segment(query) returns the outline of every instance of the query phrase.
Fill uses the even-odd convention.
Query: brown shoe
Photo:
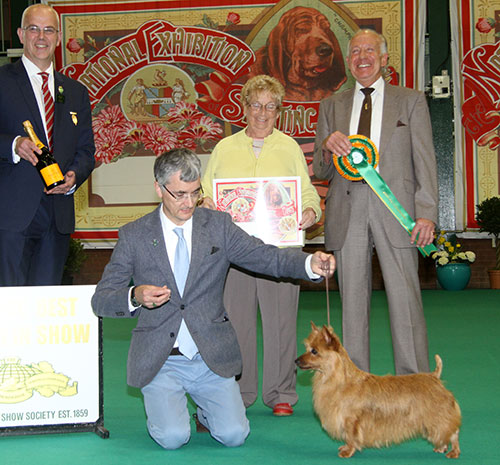
[[[293,408],[290,403],[279,403],[274,406],[273,411],[273,415],[278,416],[289,416],[293,414]]]
[[[210,432],[208,428],[205,426],[199,421],[197,413],[194,413],[193,416],[196,426],[196,432],[199,433],[208,433]]]

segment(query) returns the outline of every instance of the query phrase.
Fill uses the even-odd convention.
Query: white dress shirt
[[[183,229],[183,234],[186,244],[188,250],[189,258],[191,258],[192,242],[192,217],[181,226],[174,224],[166,215],[161,207],[159,211],[164,240],[169,261],[172,270],[175,270],[175,253],[178,241],[178,237],[173,230],[180,227]],[[129,310],[132,314],[138,307],[134,307],[130,301],[130,299],[132,288],[129,291]],[[178,340],[176,340],[173,347],[178,347],[179,345]]]
[[[38,73],[42,72],[39,68],[24,55],[21,58],[21,59],[30,80],[33,91],[38,105],[39,111],[44,127],[45,132],[48,141],[48,138],[45,117],[45,108],[43,99],[42,84],[42,78]],[[53,64],[51,63],[48,69],[43,72],[49,73],[48,74],[48,81],[49,91],[54,99],[54,75]],[[15,148],[17,140],[20,136],[19,136],[14,139],[12,147],[12,158],[14,163],[18,163],[20,161],[20,157],[15,152]]]
[[[369,87],[374,88],[374,90],[371,94],[372,104],[372,112],[370,130],[370,138],[379,150],[381,131],[383,110],[384,92],[384,81],[383,77],[381,77]],[[356,80],[349,132],[351,136],[357,134],[361,109],[364,98],[364,93],[360,90],[363,88]]]

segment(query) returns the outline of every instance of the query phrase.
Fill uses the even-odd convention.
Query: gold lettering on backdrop
[[[500,49],[497,48],[495,52],[491,57],[489,61],[496,69],[500,71],[500,58],[499,53],[500,55]]]
[[[101,86],[93,77],[86,73],[83,73],[78,79],[81,83],[87,87],[88,91],[95,94],[99,91]]]
[[[156,40],[155,59],[161,58],[170,59],[174,56],[179,57],[195,57],[206,62],[210,62],[227,69],[236,75],[251,60],[253,55],[251,51],[241,49],[235,44],[228,43],[226,37],[206,34],[198,32],[186,32],[184,28],[179,27],[172,32],[168,31],[155,33],[152,37]]]
[[[129,64],[125,59],[121,52],[117,47],[111,46],[110,45],[109,51],[109,55],[114,64],[121,70],[127,68]]]
[[[103,71],[107,76],[110,79],[114,76],[118,74],[118,70],[112,61],[109,57],[110,56],[105,55],[99,59],[98,63]]]
[[[192,35],[194,36],[193,43],[193,49],[191,52],[191,54],[196,56],[200,55],[203,48],[204,35],[200,33],[196,33]]]
[[[300,105],[294,109],[290,106],[282,107],[278,124],[278,129],[292,136],[305,130],[314,130],[312,119],[316,116],[317,112],[316,109]]]

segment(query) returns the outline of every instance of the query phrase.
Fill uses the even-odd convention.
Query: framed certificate
[[[299,229],[302,211],[301,198],[301,177],[290,177],[248,178],[237,178],[215,179],[213,183],[214,200],[218,210],[228,212],[232,217],[234,222],[248,233],[261,239],[266,243],[281,246],[304,245],[304,236],[303,231]]]

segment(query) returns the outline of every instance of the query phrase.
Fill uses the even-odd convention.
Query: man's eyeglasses
[[[259,102],[254,102],[249,104],[249,108],[250,107],[252,111],[256,112],[256,113],[261,111],[263,107],[264,108],[266,112],[272,112],[276,111],[279,107],[280,106],[273,102],[268,103],[264,105]]]
[[[203,191],[201,186],[195,191],[191,193],[183,192],[174,192],[170,191],[164,184],[163,187],[173,198],[176,202],[180,202],[185,201],[189,198],[194,202],[196,202],[200,200],[203,194]]]
[[[43,31],[44,35],[48,35],[49,36],[59,32],[55,27],[49,26],[41,28],[38,26],[34,25],[30,25],[21,29],[33,35],[40,35],[41,31]]]

